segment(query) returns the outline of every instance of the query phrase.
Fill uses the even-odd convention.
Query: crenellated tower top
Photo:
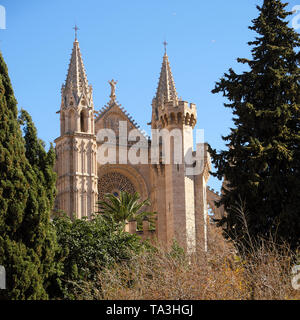
[[[153,129],[159,128],[163,128],[172,124],[172,126],[190,125],[193,129],[196,123],[197,115],[196,108],[195,104],[190,104],[178,98],[174,80],[166,50],[166,41],[163,43],[165,48],[162,65],[160,73],[159,81],[157,89],[156,94],[152,101],[152,116],[151,125]]]

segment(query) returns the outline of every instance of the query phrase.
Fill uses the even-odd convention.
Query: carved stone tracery
[[[132,194],[136,192],[135,188],[133,184],[127,177],[122,174],[118,172],[109,172],[100,177],[98,181],[98,194],[99,200],[102,200],[105,194],[108,193],[118,193],[121,191],[125,191]]]

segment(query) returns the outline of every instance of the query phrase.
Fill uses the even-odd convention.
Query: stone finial
[[[113,80],[107,82],[110,84],[111,88],[111,92],[110,96],[111,100],[110,100],[109,104],[114,104],[116,100],[116,96],[115,91],[116,85],[118,81],[114,81],[114,79],[111,79]]]

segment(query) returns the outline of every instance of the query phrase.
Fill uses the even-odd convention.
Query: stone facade
[[[56,208],[64,211],[71,216],[75,215],[79,218],[90,215],[95,212],[97,199],[101,199],[105,193],[113,193],[117,195],[121,190],[131,192],[138,192],[143,199],[150,198],[151,206],[148,210],[157,212],[156,231],[149,230],[149,223],[145,220],[143,232],[136,230],[136,223],[130,222],[126,227],[129,232],[138,232],[144,237],[157,238],[160,243],[166,246],[171,246],[174,238],[189,252],[207,250],[207,223],[208,219],[207,202],[213,205],[213,198],[216,194],[207,189],[210,166],[210,158],[204,144],[204,152],[203,169],[199,175],[186,175],[187,166],[184,162],[177,164],[164,164],[161,160],[161,152],[159,162],[154,164],[150,161],[152,141],[149,137],[140,148],[140,152],[147,151],[148,164],[133,164],[128,161],[128,155],[124,158],[119,156],[119,150],[129,150],[131,145],[124,137],[119,135],[120,120],[124,122],[128,134],[133,129],[138,129],[143,134],[135,122],[116,100],[115,88],[116,84],[115,80],[110,81],[111,91],[110,100],[106,106],[98,111],[94,110],[92,88],[88,83],[77,39],[75,39],[66,82],[62,87],[62,98],[60,112],[61,131],[59,137],[55,140],[57,157],[56,170],[58,174]],[[152,102],[152,116],[150,124],[152,129],[180,130],[182,137],[182,160],[188,152],[193,152],[193,131],[197,121],[197,114],[196,105],[179,99],[177,93],[166,51],[163,59],[157,92]],[[100,129],[112,129],[116,135],[116,150],[117,160],[115,164],[100,164],[98,148],[104,144],[96,138]],[[170,144],[172,158],[175,143]],[[210,198],[206,199],[209,192]]]

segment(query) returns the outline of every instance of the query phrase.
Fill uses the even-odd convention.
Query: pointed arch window
[[[83,111],[85,110],[81,111],[80,116],[80,131],[83,132],[87,132],[87,119],[85,111]]]
[[[73,109],[72,108],[69,112],[69,118],[68,131],[71,132],[75,131],[75,113]]]

